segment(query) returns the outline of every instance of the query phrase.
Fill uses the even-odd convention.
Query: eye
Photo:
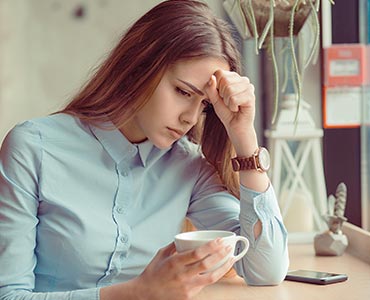
[[[208,99],[203,99],[202,102],[202,104],[204,107],[202,112],[205,113],[207,113],[213,109],[213,107],[211,103]]]
[[[186,97],[189,97],[190,99],[191,95],[191,94],[187,92],[186,91],[181,89],[178,87],[176,87],[176,91],[180,94]]]

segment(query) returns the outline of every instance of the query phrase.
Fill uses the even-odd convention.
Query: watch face
[[[261,147],[259,153],[259,163],[260,167],[263,171],[267,171],[269,169],[270,165],[270,156],[268,150],[265,148]]]

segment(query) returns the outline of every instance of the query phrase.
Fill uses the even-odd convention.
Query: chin
[[[170,148],[173,144],[177,142],[177,140],[169,139],[167,140],[151,140],[151,141],[158,149],[163,150]]]
[[[164,150],[169,148],[177,141],[173,141],[172,143],[163,144],[165,143],[158,144],[154,144],[155,146],[161,150]]]

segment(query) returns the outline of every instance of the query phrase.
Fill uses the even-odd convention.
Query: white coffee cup
[[[213,271],[223,265],[229,258],[234,257],[235,261],[240,260],[247,252],[249,247],[249,243],[248,239],[242,236],[238,236],[233,232],[229,231],[213,230],[205,230],[201,231],[194,231],[181,233],[175,236],[175,243],[176,249],[179,253],[197,248],[202,245],[217,238],[222,238],[223,244],[231,246],[232,249],[228,255],[218,263],[206,272]],[[238,255],[234,255],[236,245],[240,240],[244,245],[243,249]]]

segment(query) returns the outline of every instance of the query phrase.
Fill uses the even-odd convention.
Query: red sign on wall
[[[370,58],[370,47],[362,44],[337,44],[324,49],[324,60],[325,66],[324,73],[324,85],[328,87],[343,86],[358,86],[365,85],[370,83],[370,75],[369,77],[370,68],[369,64]]]

